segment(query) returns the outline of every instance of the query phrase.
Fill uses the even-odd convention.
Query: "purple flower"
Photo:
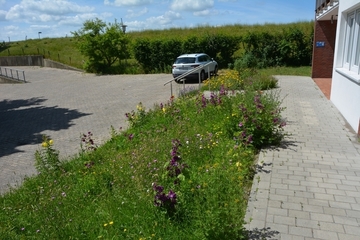
[[[158,193],[162,193],[164,189],[165,188],[159,185],[154,184],[153,189]]]
[[[248,144],[253,142],[253,138],[251,134],[248,138],[247,142]]]
[[[243,126],[243,123],[241,121],[238,126],[241,127]]]
[[[167,196],[168,196],[168,197],[172,202],[176,202],[177,195],[176,194],[174,191],[170,190]]]
[[[128,137],[129,140],[132,140],[134,136],[134,134],[130,134]]]

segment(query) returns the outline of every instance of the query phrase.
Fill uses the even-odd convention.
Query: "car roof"
[[[189,57],[197,57],[203,55],[208,55],[204,53],[194,53],[192,54],[184,54],[179,56],[178,58]]]

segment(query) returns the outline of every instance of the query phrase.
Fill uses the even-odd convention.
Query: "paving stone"
[[[313,230],[309,228],[297,227],[293,226],[289,226],[289,234],[295,235],[298,236],[311,237],[313,236],[312,231]]]
[[[281,236],[281,240],[305,240],[305,237],[299,236],[290,235],[286,234],[282,234]]]
[[[318,230],[314,229],[314,238],[316,239],[333,240],[339,240],[338,235],[336,232],[325,231],[323,230]]]
[[[297,227],[301,227],[313,229],[319,229],[319,221],[307,219],[297,218],[295,222],[296,222],[295,225]]]
[[[359,238],[359,236],[355,235],[346,234],[338,233],[339,239],[342,240],[354,240]]]
[[[326,231],[332,231],[338,233],[345,233],[344,228],[345,227],[341,224],[335,223],[323,222],[319,222],[320,229]]]
[[[329,207],[324,207],[324,214],[333,215],[334,219],[336,218],[334,217],[341,216],[347,216],[346,210],[344,209]]]
[[[333,216],[334,220],[335,223],[339,224],[355,226],[359,226],[359,223],[356,218],[352,218],[348,216],[342,215],[344,216]],[[359,218],[360,216],[360,215],[358,216]],[[334,213],[333,215],[335,215]]]
[[[348,234],[359,236],[360,236],[360,227],[358,226],[354,226],[344,225],[345,231]]]
[[[315,212],[311,213],[310,212],[310,217],[313,221],[314,220],[325,222],[333,222],[334,220],[333,221],[333,217],[334,216],[325,214],[317,213],[313,213]]]

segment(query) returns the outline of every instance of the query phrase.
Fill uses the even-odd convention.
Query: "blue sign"
[[[317,42],[316,43],[316,47],[324,47],[325,46],[325,42],[321,41]]]

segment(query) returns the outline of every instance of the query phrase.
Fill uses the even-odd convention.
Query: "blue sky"
[[[128,26],[126,31],[140,31],[150,29],[183,28],[188,28],[206,25],[215,26],[242,24],[286,23],[314,20],[315,0],[229,0],[0,0],[0,41],[16,41],[41,37],[60,37],[71,36],[70,32],[79,30],[84,22],[89,19],[99,18],[106,22],[122,21]]]

